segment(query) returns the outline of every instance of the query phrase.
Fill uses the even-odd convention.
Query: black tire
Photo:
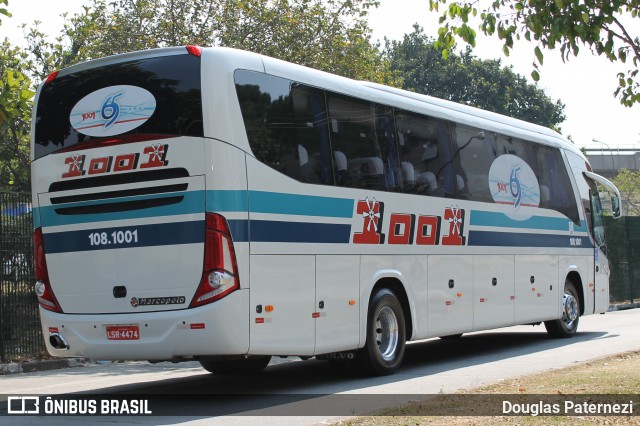
[[[365,346],[359,350],[357,361],[364,372],[373,375],[388,375],[394,373],[401,365],[404,357],[406,338],[405,321],[402,306],[393,292],[388,289],[382,289],[376,292],[369,305],[367,324],[367,335]]]
[[[565,283],[562,304],[562,316],[560,319],[545,321],[545,327],[549,335],[555,338],[567,338],[575,335],[578,327],[580,312],[581,311],[580,302],[575,284],[571,281],[567,279]]]
[[[214,360],[208,359],[200,359],[199,361],[202,367],[209,372],[218,375],[252,375],[260,373],[265,369],[271,360],[271,356],[253,356],[248,358]]]

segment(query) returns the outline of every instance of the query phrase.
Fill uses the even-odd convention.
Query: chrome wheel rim
[[[573,328],[574,325],[579,316],[578,311],[578,302],[574,295],[566,291],[563,297],[563,311],[562,320],[568,329]]]
[[[395,314],[391,308],[385,305],[379,312],[376,319],[375,327],[375,335],[378,351],[381,357],[386,361],[391,361],[395,358],[399,337],[398,322]]]

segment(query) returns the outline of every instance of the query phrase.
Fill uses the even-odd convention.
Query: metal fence
[[[37,299],[33,290],[34,277],[33,268],[33,224],[30,194],[0,192],[0,258],[2,262],[0,270],[0,361],[4,362],[31,359],[45,351],[40,325]]]
[[[610,262],[611,273],[610,280],[610,290],[611,302],[631,302],[640,298],[640,217],[630,216],[617,219],[609,217],[605,218],[606,235],[608,255]]]

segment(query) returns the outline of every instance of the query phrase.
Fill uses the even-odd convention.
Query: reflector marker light
[[[57,76],[59,72],[58,69],[50,74],[49,75],[46,79],[44,83],[45,85],[51,83]]]
[[[201,57],[202,51],[202,47],[193,45],[189,45],[185,47],[189,54],[190,54],[197,57]]]

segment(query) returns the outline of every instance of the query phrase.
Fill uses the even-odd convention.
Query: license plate
[[[139,325],[115,325],[106,327],[107,339],[110,340],[139,340],[140,336],[139,331]]]

